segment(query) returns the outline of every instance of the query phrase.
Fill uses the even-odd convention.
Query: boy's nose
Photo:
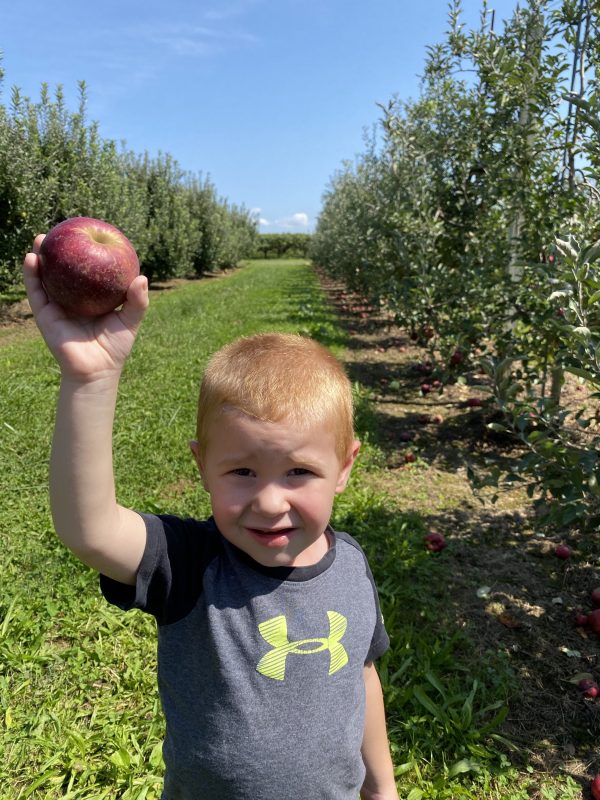
[[[266,484],[257,492],[253,499],[252,507],[254,511],[272,516],[287,512],[290,506],[281,487],[271,484]]]

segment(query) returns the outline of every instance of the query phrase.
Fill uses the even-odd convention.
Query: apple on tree
[[[39,255],[40,277],[49,298],[60,305],[71,314],[86,317],[98,316],[112,311],[124,302],[128,287],[140,271],[138,257],[132,244],[118,228],[104,221],[86,217],[73,217],[58,224],[49,231],[42,242]]]

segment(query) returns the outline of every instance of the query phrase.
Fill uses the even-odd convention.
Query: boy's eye
[[[239,468],[232,470],[232,474],[233,474],[241,476],[246,476],[246,477],[251,475],[251,470],[248,468]]]
[[[294,477],[303,476],[312,474],[311,471],[305,468],[295,468],[291,470],[290,471],[290,475]]]

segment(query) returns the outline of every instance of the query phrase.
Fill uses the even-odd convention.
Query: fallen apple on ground
[[[585,678],[578,682],[578,687],[586,697],[594,699],[600,694],[600,690],[598,686],[594,680],[589,678]]]
[[[118,228],[104,221],[86,217],[73,217],[58,224],[49,231],[42,242],[39,255],[41,279],[49,298],[59,304],[68,312],[79,316],[92,317],[108,313],[123,304],[129,286],[140,270],[137,254],[129,240]]]
[[[443,535],[436,531],[432,531],[424,537],[424,539],[426,548],[432,552],[438,552],[444,549],[447,544]]]
[[[588,623],[588,614],[580,611],[575,614],[575,625],[578,627],[586,627]]]
[[[593,800],[600,800],[600,774],[593,779],[590,787],[591,793]]]
[[[565,560],[570,558],[571,554],[571,549],[566,545],[562,544],[555,547],[555,555],[559,558]]]
[[[597,610],[591,612],[588,616],[588,627],[595,633],[600,633],[600,609],[595,609]]]

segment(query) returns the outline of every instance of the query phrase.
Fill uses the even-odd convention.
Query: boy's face
[[[211,497],[212,510],[217,526],[226,539],[264,566],[307,566],[317,563],[329,548],[325,530],[330,518],[334,496],[344,489],[360,445],[355,441],[344,465],[340,463],[336,454],[334,434],[324,423],[302,430],[285,421],[274,423],[260,421],[234,409],[226,409],[211,426],[204,456],[200,455],[197,443],[191,443],[204,484]]]

